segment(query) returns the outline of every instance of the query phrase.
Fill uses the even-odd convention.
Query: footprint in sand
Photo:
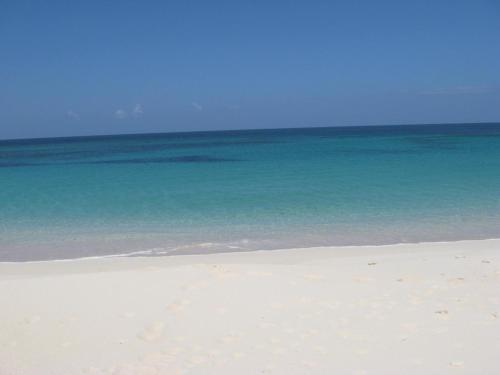
[[[273,274],[272,272],[262,271],[248,271],[246,274],[250,276],[272,276]]]
[[[336,302],[325,301],[321,301],[319,305],[323,308],[326,309],[331,310],[335,310],[339,307],[340,303],[335,301]]]
[[[438,310],[434,312],[437,314],[447,315],[448,314],[448,310]]]
[[[339,330],[336,332],[338,336],[344,339],[352,339],[353,336],[351,331],[347,330]]]
[[[448,310],[438,310],[434,312],[436,313],[441,320],[448,320],[449,318],[448,313],[449,315]]]
[[[246,355],[242,352],[236,352],[232,354],[233,359],[239,359],[244,357]]]
[[[402,325],[401,323],[401,327],[405,332],[412,333],[417,333],[418,331],[418,325],[415,323],[403,323]]]
[[[306,304],[308,305],[312,303],[313,302],[311,298],[307,297],[303,297],[299,298],[298,302],[301,304]]]
[[[276,302],[270,304],[270,308],[274,310],[280,310],[284,308],[286,306],[282,303]]]
[[[165,326],[166,325],[162,322],[156,322],[147,328],[137,336],[142,340],[147,341],[153,341],[158,339],[162,337]]]
[[[166,307],[168,311],[176,313],[181,313],[190,303],[190,301],[188,300],[179,300],[181,301],[171,303]]]
[[[218,357],[223,353],[219,350],[215,349],[212,349],[208,351],[209,358],[210,357]]]
[[[441,328],[434,329],[432,332],[435,334],[444,334],[448,332],[449,330],[448,328],[444,327],[439,327]]]
[[[422,365],[424,363],[423,359],[419,358],[413,358],[409,360],[409,362],[411,365],[418,366]]]
[[[325,355],[329,352],[328,351],[325,347],[321,346],[317,346],[313,349],[320,354]]]
[[[37,315],[29,317],[28,316],[25,320],[25,323],[28,324],[34,324],[39,322],[41,318]]]
[[[190,363],[194,365],[199,365],[204,363],[207,362],[208,359],[206,357],[197,355],[199,356],[195,356],[190,359]]]
[[[413,305],[419,305],[423,303],[423,300],[420,298],[416,297],[412,297],[410,300],[410,303]]]
[[[184,351],[185,350],[181,347],[173,347],[162,351],[163,354],[170,357],[174,357],[178,355]]]
[[[228,363],[228,359],[226,358],[220,358],[215,361],[215,365],[219,367],[220,366],[224,366]]]
[[[226,315],[228,313],[228,309],[224,307],[220,307],[215,310],[215,312],[219,315]]]
[[[271,372],[275,370],[276,368],[276,366],[274,365],[268,365],[264,368],[265,369],[260,372],[264,373]]]
[[[304,279],[312,281],[321,281],[325,279],[325,277],[321,275],[317,274],[306,274],[302,277],[304,277]]]
[[[317,363],[316,362],[304,360],[304,361],[301,362],[301,364],[303,367],[312,368],[317,367]]]
[[[239,273],[235,272],[228,268],[220,266],[221,265],[211,265],[213,266],[209,267],[209,272],[214,276],[219,279],[232,278],[239,276]]]
[[[341,326],[345,326],[351,323],[351,320],[348,318],[340,318],[338,322],[339,322]]]
[[[458,278],[453,278],[446,280],[449,282],[447,283],[453,284],[457,284],[461,283],[465,281],[465,278],[461,277],[456,277]]]
[[[309,329],[307,332],[309,335],[314,336],[318,335],[320,332],[319,330],[315,329]]]
[[[236,334],[229,334],[219,339],[224,343],[232,343],[238,340],[238,335]]]
[[[132,312],[123,312],[121,315],[123,318],[130,319],[135,317],[136,315],[136,313]]]
[[[367,349],[361,348],[355,351],[356,356],[357,355],[360,356],[364,356],[370,352]]]

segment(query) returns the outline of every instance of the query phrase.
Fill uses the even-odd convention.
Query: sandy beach
[[[0,25],[0,375],[500,375],[500,48],[500,0],[458,1],[98,1],[21,1],[1,2]]]
[[[484,240],[367,247],[321,248],[162,257],[111,258],[27,263],[0,263],[0,375],[153,374],[499,374],[498,350],[500,343],[500,240]]]

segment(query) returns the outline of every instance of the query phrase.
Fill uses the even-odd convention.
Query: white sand
[[[145,374],[284,374],[500,374],[500,240],[488,240],[356,248],[322,248],[154,258],[118,258],[0,265],[0,375]]]

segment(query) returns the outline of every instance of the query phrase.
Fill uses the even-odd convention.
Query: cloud
[[[459,86],[455,87],[441,88],[423,91],[418,94],[422,95],[476,95],[489,93],[493,91],[492,87],[480,86]]]
[[[195,110],[200,111],[204,110],[203,109],[203,106],[196,102],[193,102],[191,103]]]
[[[126,111],[123,109],[119,109],[114,112],[114,117],[117,119],[121,119],[119,120],[125,119],[130,116],[137,118],[141,117],[144,113],[143,106],[140,104],[136,104],[132,109],[130,112]]]
[[[142,116],[144,112],[141,104],[136,104],[133,109],[132,111],[132,115],[136,118]]]
[[[68,110],[66,113],[66,116],[71,119],[76,120],[80,120],[80,115],[72,110]]]
[[[117,109],[114,114],[115,118],[120,119],[124,119],[128,116],[126,111],[125,111],[122,109]]]

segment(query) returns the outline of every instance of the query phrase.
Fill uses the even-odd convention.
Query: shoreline
[[[412,246],[432,246],[436,244],[456,244],[476,242],[498,241],[500,246],[500,238],[496,237],[491,238],[469,239],[448,240],[436,241],[406,242],[401,242],[384,244],[362,245],[331,245],[302,247],[262,249],[235,249],[220,251],[211,251],[205,252],[199,251],[188,251],[185,253],[179,252],[175,250],[169,253],[168,251],[160,253],[150,253],[153,249],[147,250],[133,251],[128,253],[124,253],[100,255],[71,258],[18,261],[0,261],[0,265],[17,264],[30,264],[60,262],[74,262],[96,260],[103,259],[126,258],[157,258],[185,256],[197,256],[195,255],[206,256],[220,254],[247,253],[260,252],[291,251],[306,251],[309,249],[329,249],[329,251],[342,251],[350,249],[355,250],[369,248],[378,249]]]

